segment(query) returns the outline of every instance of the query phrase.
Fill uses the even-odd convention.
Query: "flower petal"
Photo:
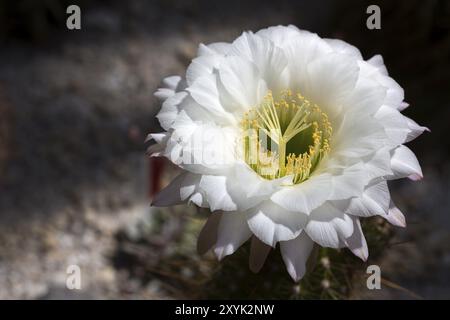
[[[315,59],[307,65],[308,81],[301,92],[309,99],[321,107],[328,114],[331,119],[334,119],[339,111],[339,108],[347,97],[351,95],[358,79],[359,73],[359,68],[357,63],[346,55],[334,53],[331,53]]]
[[[399,178],[409,177],[413,180],[419,180],[423,178],[422,170],[418,161],[416,157],[412,151],[407,147],[402,145],[392,151],[391,166],[393,172],[394,178],[398,179]]]
[[[211,43],[207,45],[204,44],[200,44],[198,50],[198,54],[199,56],[210,55],[227,55],[231,47],[231,43],[221,42],[214,42],[216,43]]]
[[[210,217],[208,218],[199,235],[197,241],[197,250],[200,255],[204,254],[212,248],[213,248],[216,243],[217,239],[218,229],[220,221],[220,214],[216,213],[211,213]]]
[[[349,55],[356,59],[361,60],[362,60],[362,56],[360,50],[354,46],[346,42],[339,39],[330,39],[326,38],[324,39],[327,43],[335,52]]]
[[[391,149],[389,147],[385,147],[378,150],[371,155],[364,157],[364,161],[365,171],[367,173],[367,177],[368,181],[384,179],[393,174],[391,166],[391,152],[390,154]]]
[[[277,47],[269,40],[263,37],[254,34],[250,32],[244,32],[241,36],[236,39],[233,43],[229,54],[243,57],[255,64],[259,71],[262,78],[266,81],[268,88],[275,92],[283,90],[287,87],[287,81],[286,77],[283,77],[283,72],[287,65],[287,59],[281,49]]]
[[[387,75],[387,71],[384,65],[383,60],[381,56],[375,56],[366,62],[364,61],[358,61],[358,65],[360,66],[361,76],[371,79],[377,82],[386,89],[386,96],[384,101],[384,105],[400,111],[406,107],[403,102],[404,96],[404,91],[402,87],[393,79]]]
[[[322,39],[317,34],[301,31],[297,36],[286,42],[281,46],[288,60],[290,76],[290,89],[300,92],[313,101],[318,104],[321,101],[315,101],[313,96],[310,96],[310,92],[305,92],[315,79],[311,80],[307,70],[310,64],[317,59],[322,59],[333,52],[333,49]]]
[[[175,121],[178,114],[178,105],[187,97],[187,93],[182,91],[174,94],[166,99],[162,105],[161,109],[156,116],[160,124],[163,129],[168,130]]]
[[[234,124],[235,120],[233,116],[228,112],[231,111],[225,107],[222,103],[220,98],[220,94],[219,90],[217,86],[217,76],[214,74],[208,74],[210,75],[205,75],[198,78],[186,89],[191,95],[196,102],[207,112],[215,116],[219,123],[228,124]]]
[[[300,213],[287,211],[269,200],[264,202],[260,205],[247,211],[247,221],[250,229],[256,237],[267,245],[275,247],[276,242],[290,240],[298,236],[303,228],[305,227],[307,220],[307,215]]]
[[[327,247],[338,248],[343,246],[344,244],[341,240],[351,236],[354,230],[353,223],[353,219],[349,216],[328,203],[326,203],[313,211],[310,216],[306,228],[305,227],[306,232],[311,239],[323,247]]]
[[[165,100],[176,93],[183,86],[183,82],[180,76],[170,76],[170,77],[166,77],[163,81],[163,86],[157,90],[154,94],[158,99],[163,101]]]
[[[187,198],[193,194],[200,180],[200,176],[185,172],[184,172],[179,175],[166,187],[158,193],[155,197],[152,202],[152,206],[163,207],[181,204],[182,203],[187,200]]]
[[[410,131],[407,136],[405,142],[409,142],[413,140],[419,136],[424,132],[427,131],[427,132],[431,132],[429,128],[422,126],[418,125],[415,121],[407,117],[405,117],[406,122],[408,127],[410,130]]]
[[[326,173],[311,177],[299,185],[287,186],[276,192],[269,198],[276,204],[289,211],[299,212],[307,214],[324,203],[328,198],[331,192],[329,187],[331,182],[331,175]]]
[[[214,69],[218,67],[222,60],[222,56],[218,55],[203,55],[192,60],[191,64],[189,66],[186,71],[186,81],[189,86],[193,84],[197,79],[203,76],[207,76],[212,74]]]
[[[351,158],[360,158],[371,154],[375,151],[380,149],[386,146],[388,142],[388,138],[383,127],[378,121],[367,115],[362,114],[358,112],[354,112],[350,114],[346,114],[341,124],[337,129],[333,136],[332,145],[332,156],[339,156]]]
[[[246,218],[244,213],[236,212],[229,212],[227,213],[222,213],[221,216],[218,228],[218,232],[217,241],[214,250],[214,252],[220,261],[224,258],[224,257],[233,253],[245,242],[251,237],[251,232],[246,223]]]
[[[314,243],[308,236],[306,232],[302,232],[299,236],[292,240],[286,241],[280,243],[280,247],[283,260],[290,275],[294,281],[298,282],[304,275],[306,271],[306,264],[309,256],[313,248]]]
[[[205,174],[217,174],[230,167],[235,163],[236,159],[235,146],[237,133],[234,127],[230,126],[220,126],[213,123],[194,121],[186,114],[185,110],[181,110],[173,123],[170,138],[167,142],[163,155],[171,161],[184,169],[194,173]]]
[[[228,211],[233,211],[237,209],[236,203],[234,201],[227,188],[227,176],[202,175],[199,186],[202,191],[204,191],[205,195],[211,211],[221,210]]]
[[[330,200],[338,200],[345,199],[361,195],[367,182],[367,174],[364,170],[365,166],[362,162],[359,162],[354,165],[347,167],[343,168],[342,172],[338,175],[332,176],[331,180],[331,184],[329,187],[331,192],[327,199]]]
[[[411,130],[409,128],[407,124],[406,118],[397,110],[387,106],[383,105],[377,112],[374,117],[382,124],[385,129],[386,133],[392,142],[393,141],[396,145],[404,143],[407,137]]]
[[[361,197],[357,197],[353,198],[348,201],[348,205],[344,211],[349,214],[356,216],[363,217],[369,217],[375,215],[383,215],[387,213],[389,208],[390,199],[390,195],[387,183],[385,180],[380,182],[371,184],[366,187]]]
[[[405,217],[401,211],[397,208],[393,202],[392,200],[390,203],[388,214],[381,216],[384,218],[390,223],[395,226],[400,227],[406,227],[406,221]]]
[[[351,95],[347,98],[343,104],[346,108],[351,109],[348,111],[355,110],[358,112],[363,112],[366,114],[373,114],[383,105],[387,89],[381,86],[375,81],[369,78],[360,77],[357,82],[355,87]]]
[[[283,48],[285,45],[290,43],[293,39],[305,33],[309,33],[310,32],[300,30],[296,27],[292,25],[288,26],[274,26],[267,28],[259,30],[256,35],[263,37],[271,41],[278,47]]]
[[[243,112],[247,111],[250,108],[259,105],[267,91],[267,87],[258,68],[252,62],[240,57],[234,56],[226,56],[218,71],[220,83],[224,88],[220,87],[221,93],[225,100],[226,108],[228,110]]]
[[[368,60],[367,59],[367,63],[371,65],[377,69],[382,75],[388,76],[388,72],[384,64],[384,61],[381,55],[374,55],[373,57]]]
[[[267,245],[260,241],[257,237],[253,236],[251,242],[250,254],[249,261],[249,267],[252,272],[257,273],[260,271],[264,264],[269,253],[270,253],[271,247]]]
[[[364,261],[367,261],[369,255],[367,243],[364,235],[362,230],[360,222],[358,218],[353,218],[353,231],[352,235],[344,240],[345,245],[358,257]]]

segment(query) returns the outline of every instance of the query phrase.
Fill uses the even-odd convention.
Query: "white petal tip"
[[[363,261],[365,262],[367,261],[369,256],[368,252],[365,251],[361,249],[357,250],[352,250],[352,253]]]
[[[345,241],[344,243],[353,254],[360,259],[365,262],[368,260],[369,254],[367,244],[365,238],[364,238],[361,244],[357,247],[356,246],[352,246],[352,242]],[[363,236],[362,232],[361,231],[361,236]]]
[[[405,217],[401,211],[396,207],[391,207],[389,210],[388,214],[383,217],[390,223],[395,226],[404,228],[405,226],[406,228],[406,221]]]
[[[161,153],[157,152],[153,153],[147,154],[150,158],[161,157],[162,155]]]
[[[423,179],[423,175],[417,174],[413,174],[407,177],[409,178],[409,179],[413,181],[419,181]]]
[[[287,269],[288,272],[293,281],[297,283],[303,278],[305,272],[301,273],[298,274],[296,271],[294,266],[292,265],[290,266],[288,266]]]
[[[303,278],[304,274],[300,274],[298,275],[294,273],[289,273],[294,282],[298,283]]]
[[[161,101],[163,101],[168,98],[169,94],[166,92],[158,90],[159,91],[156,91],[153,95],[158,99]]]
[[[214,250],[214,254],[215,254],[218,260],[218,261],[222,261],[228,254],[226,252],[225,248],[215,248]]]
[[[148,134],[145,139],[144,142],[145,143],[146,143],[152,140],[153,139],[152,134]]]
[[[403,111],[404,110],[410,106],[409,103],[406,102],[402,102],[399,107],[399,111]]]

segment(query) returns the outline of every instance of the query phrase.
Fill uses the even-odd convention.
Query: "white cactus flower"
[[[245,32],[233,42],[200,45],[197,56],[189,66],[185,77],[169,77],[155,95],[164,101],[157,117],[164,131],[148,136],[157,142],[148,149],[151,156],[164,156],[184,170],[181,174],[154,198],[154,206],[168,206],[187,202],[210,209],[212,213],[199,236],[198,249],[202,253],[212,249],[219,259],[231,254],[251,237],[250,268],[256,272],[261,268],[270,249],[279,243],[282,256],[291,277],[296,281],[304,277],[306,262],[315,243],[321,246],[335,248],[347,247],[362,260],[368,259],[368,249],[360,224],[359,218],[380,215],[396,226],[405,226],[405,218],[391,201],[387,181],[405,177],[415,180],[422,178],[421,168],[413,152],[402,144],[414,139],[426,129],[400,113],[406,106],[403,89],[389,76],[380,55],[365,61],[357,48],[340,40],[321,38],[317,35],[291,26],[275,26],[255,32]]]

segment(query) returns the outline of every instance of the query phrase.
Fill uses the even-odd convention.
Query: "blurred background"
[[[224,1],[198,0],[130,0],[126,1],[0,0],[0,299],[85,299],[238,298],[294,298],[409,299],[450,298],[450,141],[448,132],[450,115],[450,2],[445,0],[373,1],[232,0]],[[198,257],[195,251],[195,239],[207,214],[188,205],[163,210],[150,207],[152,193],[176,174],[177,169],[167,163],[146,159],[144,141],[146,134],[160,130],[154,116],[160,107],[153,95],[163,77],[183,73],[201,42],[231,41],[245,30],[254,30],[277,24],[292,24],[327,37],[342,39],[358,47],[366,59],[382,53],[391,76],[405,88],[405,99],[412,106],[403,113],[433,130],[409,144],[421,162],[425,178],[419,182],[404,180],[390,184],[394,200],[407,217],[408,227],[404,229],[390,227],[376,221],[364,227],[369,230],[370,264],[380,264],[383,278],[382,290],[367,291],[364,275],[367,265],[348,256],[346,252],[335,258],[333,252],[321,252],[313,277],[298,285],[292,284],[276,252],[258,276],[247,271],[246,247],[220,265],[210,256]],[[66,269],[71,263],[81,267],[82,290],[66,289]],[[66,6],[77,3],[81,9],[81,30],[66,29]],[[368,30],[366,9],[371,3],[381,7],[381,30]]]

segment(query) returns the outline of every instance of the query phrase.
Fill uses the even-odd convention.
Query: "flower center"
[[[303,97],[300,93],[294,94],[289,90],[282,92],[275,100],[271,91],[268,93],[261,104],[245,113],[241,124],[243,131],[243,155],[247,164],[261,176],[267,179],[274,179],[283,177],[287,175],[294,175],[294,184],[307,180],[325,154],[329,152],[332,128],[327,115],[320,108]]]

